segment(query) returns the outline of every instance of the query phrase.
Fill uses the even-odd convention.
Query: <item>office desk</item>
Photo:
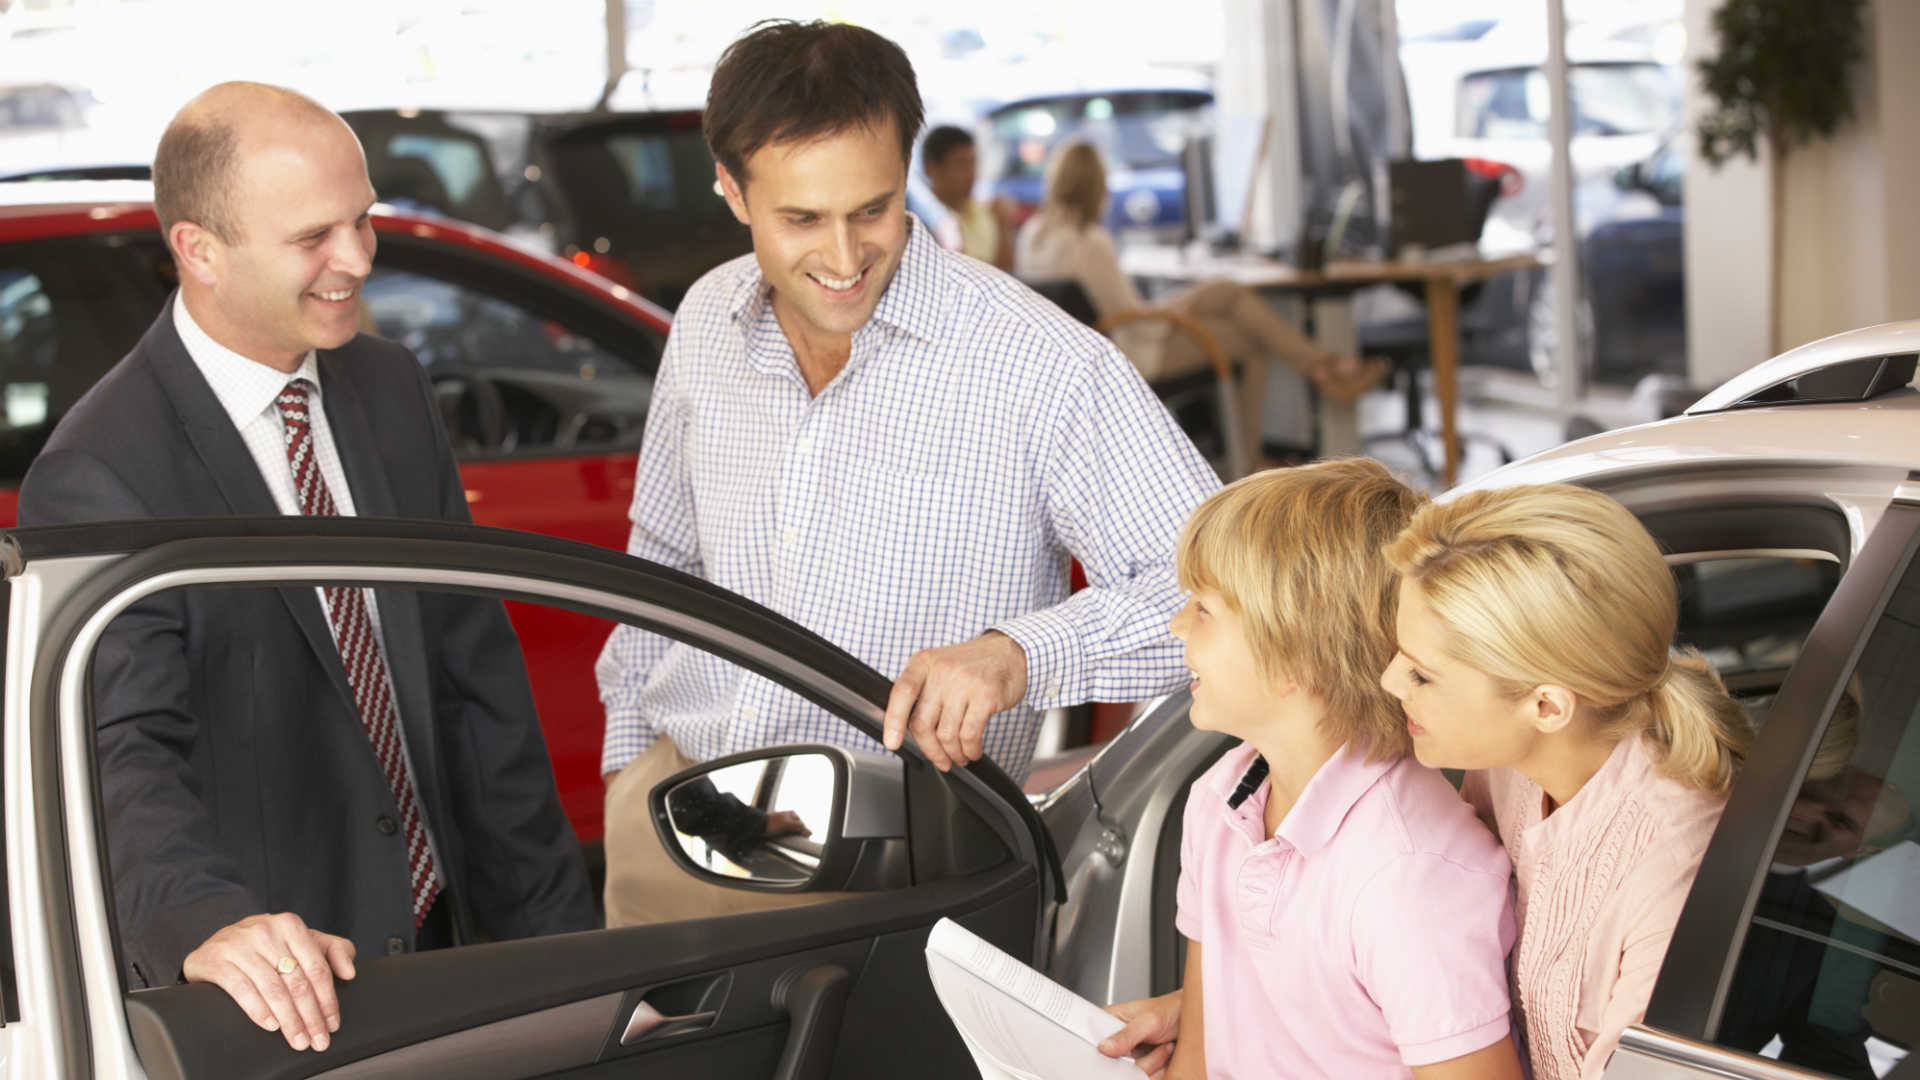
[[[1538,256],[1528,252],[1499,257],[1425,261],[1335,260],[1319,271],[1303,271],[1279,260],[1251,254],[1218,254],[1192,249],[1158,245],[1125,247],[1120,253],[1121,268],[1129,276],[1167,283],[1183,283],[1223,277],[1262,292],[1298,295],[1312,301],[1331,301],[1337,308],[1315,307],[1315,335],[1322,345],[1348,354],[1355,351],[1348,298],[1355,289],[1383,283],[1421,283],[1424,288],[1431,361],[1445,457],[1444,488],[1456,483],[1460,456],[1456,429],[1457,383],[1460,354],[1459,293],[1466,284],[1539,265]],[[1335,454],[1359,451],[1351,408],[1322,400],[1323,453]]]

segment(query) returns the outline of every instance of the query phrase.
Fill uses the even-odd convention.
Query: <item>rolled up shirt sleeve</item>
[[[1062,602],[995,625],[1026,651],[1028,667],[1027,705],[1041,709],[1084,702],[1138,700],[1175,690],[1183,680],[1183,652],[1167,626],[1184,602],[1172,562],[1178,534],[1188,515],[1220,486],[1218,478],[1135,370],[1118,351],[1109,346],[1092,353],[1073,379],[1062,382],[1044,462],[1043,494],[1050,525],[1085,572],[1088,586]]]

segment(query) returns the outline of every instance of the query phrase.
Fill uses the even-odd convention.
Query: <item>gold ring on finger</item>
[[[283,976],[292,974],[297,969],[298,965],[294,957],[289,954],[282,956],[276,965],[276,970]]]

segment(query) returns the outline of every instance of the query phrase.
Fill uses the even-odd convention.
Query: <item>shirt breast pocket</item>
[[[820,521],[828,551],[839,562],[864,601],[877,604],[908,604],[924,610],[924,599],[962,585],[971,517],[978,512],[971,502],[972,496],[952,473],[899,467],[885,462],[861,462],[840,470],[826,487],[826,504]],[[908,613],[895,610],[893,618]]]

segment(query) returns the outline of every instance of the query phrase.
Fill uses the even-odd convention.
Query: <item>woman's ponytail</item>
[[[1743,708],[1729,695],[1716,671],[1696,649],[1686,648],[1672,654],[1666,675],[1648,693],[1650,721],[1644,734],[1665,749],[1662,772],[1690,786],[1724,796],[1729,791],[1737,767],[1743,762],[1752,739],[1751,725]]]

